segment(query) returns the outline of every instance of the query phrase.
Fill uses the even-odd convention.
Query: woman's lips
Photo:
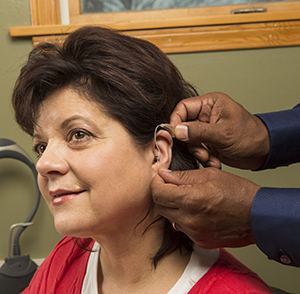
[[[56,190],[58,191],[50,191],[49,195],[53,198],[52,203],[54,206],[62,204],[68,201],[73,199],[83,192],[84,192],[84,190],[76,191]]]

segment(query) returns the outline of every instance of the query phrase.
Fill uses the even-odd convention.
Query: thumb
[[[207,179],[206,170],[207,172],[210,168],[201,169],[189,170],[177,171],[173,171],[161,168],[158,172],[160,179],[158,177],[156,180],[156,184],[161,186],[163,181],[166,184],[172,184],[177,186],[184,185],[191,185],[199,183],[203,183],[208,180]]]
[[[224,126],[218,124],[206,123],[198,121],[190,121],[192,122],[187,122],[177,125],[175,129],[175,135],[177,139],[187,143],[191,143],[199,145],[201,143],[210,144],[214,146],[219,146],[220,142],[224,141],[224,133],[225,129]]]

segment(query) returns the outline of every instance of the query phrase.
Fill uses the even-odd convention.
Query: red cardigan
[[[60,241],[38,269],[31,282],[28,288],[21,293],[25,294],[81,294],[82,287],[90,252],[81,249],[75,245],[71,237],[65,237]],[[187,294],[198,294],[211,293],[215,294],[250,293],[273,293],[271,289],[254,273],[241,263],[225,250],[221,248],[219,257],[216,262],[209,270],[194,286]]]

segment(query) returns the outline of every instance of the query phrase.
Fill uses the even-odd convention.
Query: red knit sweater
[[[81,294],[82,287],[90,252],[81,249],[75,245],[71,237],[65,237],[60,241],[38,269],[29,286],[22,294]],[[225,250],[221,248],[219,257],[216,262],[209,270],[194,286],[187,294],[198,294],[211,293],[215,294],[238,293],[273,293],[271,289],[254,273],[241,263]]]

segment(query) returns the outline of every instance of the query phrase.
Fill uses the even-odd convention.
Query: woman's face
[[[63,235],[71,235],[77,237],[94,237],[121,232],[127,233],[128,229],[135,227],[146,215],[151,202],[150,183],[154,175],[153,164],[153,147],[142,148],[135,145],[123,126],[116,120],[108,116],[101,110],[96,102],[88,99],[71,89],[64,89],[51,94],[41,105],[36,114],[36,122],[33,139],[34,146],[39,155],[39,159],[36,166],[38,173],[38,181],[41,192],[47,203],[54,218],[57,231]]]

